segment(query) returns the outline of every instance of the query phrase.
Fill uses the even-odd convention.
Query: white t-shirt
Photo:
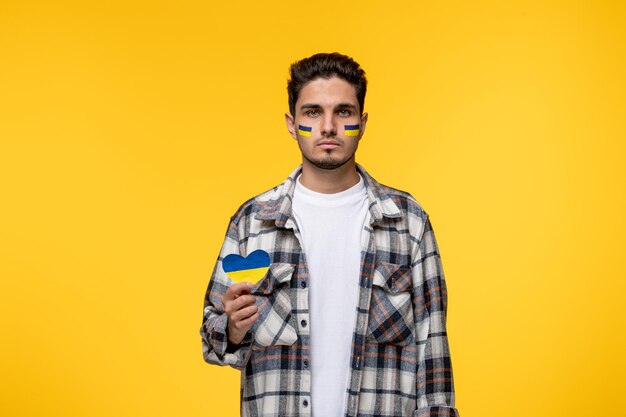
[[[368,200],[363,179],[359,173],[359,182],[350,188],[334,194],[319,193],[306,188],[301,183],[298,175],[293,198],[292,211],[302,237],[303,248],[309,270],[310,342],[311,390],[311,410],[314,417],[344,416],[353,335],[358,301],[361,251],[361,235],[368,209]]]

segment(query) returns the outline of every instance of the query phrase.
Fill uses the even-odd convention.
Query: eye
[[[307,110],[305,114],[310,117],[317,117],[319,115],[319,111],[317,110],[313,110],[313,109],[311,110]]]
[[[347,117],[352,115],[352,112],[350,110],[344,109],[339,110],[339,115],[343,117]]]

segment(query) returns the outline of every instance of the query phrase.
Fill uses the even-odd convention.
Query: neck
[[[354,156],[340,167],[331,170],[318,168],[307,160],[303,158],[302,169],[300,180],[303,186],[313,191],[321,193],[330,194],[343,191],[353,186],[359,182],[359,176],[357,172]]]

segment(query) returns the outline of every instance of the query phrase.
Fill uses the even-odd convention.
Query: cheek
[[[299,136],[306,139],[307,138],[311,138],[316,132],[316,127],[309,123],[298,123],[296,127]]]
[[[356,138],[359,136],[361,127],[359,123],[349,123],[342,126],[345,138],[346,137],[352,138]]]

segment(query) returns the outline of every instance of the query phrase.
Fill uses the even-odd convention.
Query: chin
[[[320,169],[331,170],[336,169],[344,165],[349,161],[350,161],[351,157],[347,158],[341,158],[337,157],[331,158],[324,158],[310,159],[305,157],[311,164]]]

